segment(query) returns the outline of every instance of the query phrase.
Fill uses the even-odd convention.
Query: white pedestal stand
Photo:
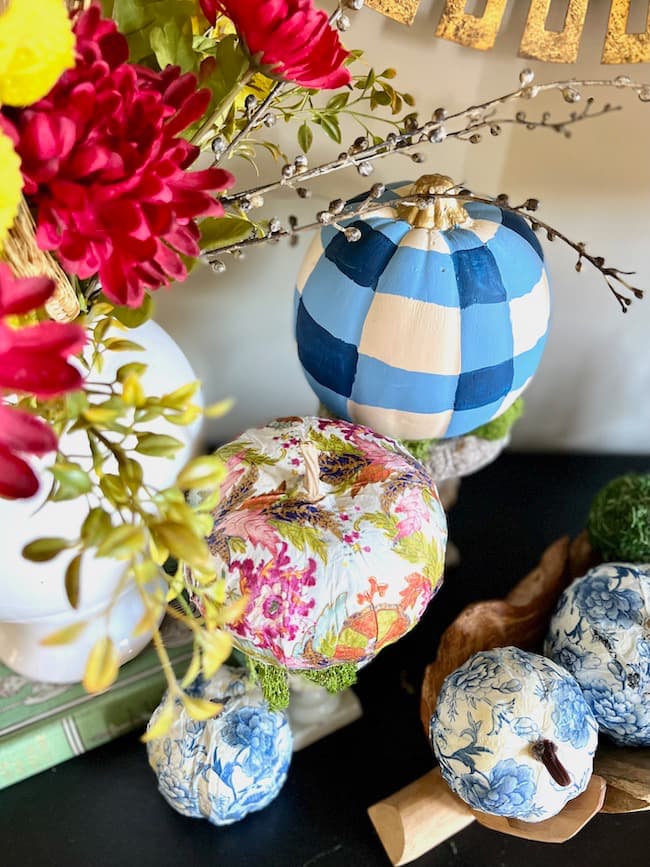
[[[337,694],[329,693],[325,688],[312,683],[299,676],[289,675],[291,698],[288,710],[289,719],[293,735],[293,748],[295,752],[313,743],[360,718],[362,714],[361,703],[351,688]]]

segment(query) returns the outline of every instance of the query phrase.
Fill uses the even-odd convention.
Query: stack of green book
[[[165,681],[155,650],[150,645],[136,658],[123,666],[115,683],[106,691],[98,695],[88,695],[81,685],[57,685],[34,682],[0,665],[0,789],[10,785],[96,747],[134,729],[144,726],[160,700],[165,688]],[[177,675],[182,676],[192,656],[192,637],[188,630],[176,621],[166,620],[162,627],[165,644]]]

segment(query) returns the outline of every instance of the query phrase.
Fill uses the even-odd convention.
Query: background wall
[[[540,216],[614,265],[639,272],[635,281],[649,290],[647,301],[635,302],[625,317],[598,274],[586,267],[580,275],[574,271],[575,257],[558,242],[545,245],[555,293],[552,331],[539,373],[528,391],[526,415],[516,428],[515,445],[521,448],[568,449],[650,452],[650,249],[648,207],[650,200],[650,106],[627,92],[607,90],[598,98],[624,107],[623,111],[576,125],[569,140],[551,131],[506,128],[502,136],[473,145],[451,141],[427,148],[428,160],[421,168],[400,155],[378,162],[372,180],[395,181],[434,171],[446,173],[478,192],[507,192],[516,200],[535,195],[543,202]],[[299,246],[276,245],[249,251],[244,261],[228,260],[228,273],[216,276],[208,268],[198,268],[187,283],[169,293],[158,292],[157,319],[181,344],[203,381],[208,400],[234,395],[238,403],[226,418],[212,423],[207,435],[214,441],[229,438],[248,426],[277,415],[315,412],[316,400],[303,379],[295,352],[291,326],[293,284],[308,238],[303,238]],[[626,67],[600,66],[600,57],[609,7],[607,0],[591,1],[578,64],[569,66],[526,62],[516,56],[529,4],[523,0],[511,0],[495,49],[484,54],[434,37],[443,0],[424,0],[411,29],[364,8],[345,37],[347,46],[364,48],[369,65],[398,68],[397,88],[413,92],[422,118],[439,105],[457,109],[515,89],[521,68],[531,66],[540,82],[561,78],[610,78],[622,73],[650,83],[650,66]],[[288,193],[269,198],[265,213],[285,217],[291,212],[310,219],[331,197],[352,195],[370,185],[351,170],[327,177],[308,202]],[[535,100],[520,107],[536,118],[548,107],[559,119],[572,109],[557,95],[545,101]],[[309,160],[314,164],[334,157],[340,148],[324,136],[318,137]],[[279,141],[290,155],[297,153],[294,129],[278,129]],[[242,183],[255,182],[249,171],[237,161],[230,166]],[[278,169],[269,162],[261,168],[265,176],[275,177]]]

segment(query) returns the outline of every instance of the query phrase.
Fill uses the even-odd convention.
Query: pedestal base
[[[290,676],[291,698],[288,710],[288,714],[293,736],[293,746],[294,752],[310,745],[360,718],[362,714],[361,703],[351,688],[337,694],[331,694],[324,688],[310,683],[304,679]]]

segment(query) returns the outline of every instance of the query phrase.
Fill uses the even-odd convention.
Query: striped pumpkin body
[[[368,426],[385,435],[406,439],[446,438],[467,433],[503,414],[527,387],[540,362],[547,335],[550,309],[549,287],[540,244],[525,220],[498,207],[474,202],[463,204],[469,220],[449,230],[418,228],[400,217],[390,202],[411,188],[400,184],[385,192],[386,207],[352,223],[362,232],[359,242],[348,242],[342,232],[326,225],[311,244],[299,273],[296,292],[295,325],[299,357],[307,379],[322,403],[336,416]]]

